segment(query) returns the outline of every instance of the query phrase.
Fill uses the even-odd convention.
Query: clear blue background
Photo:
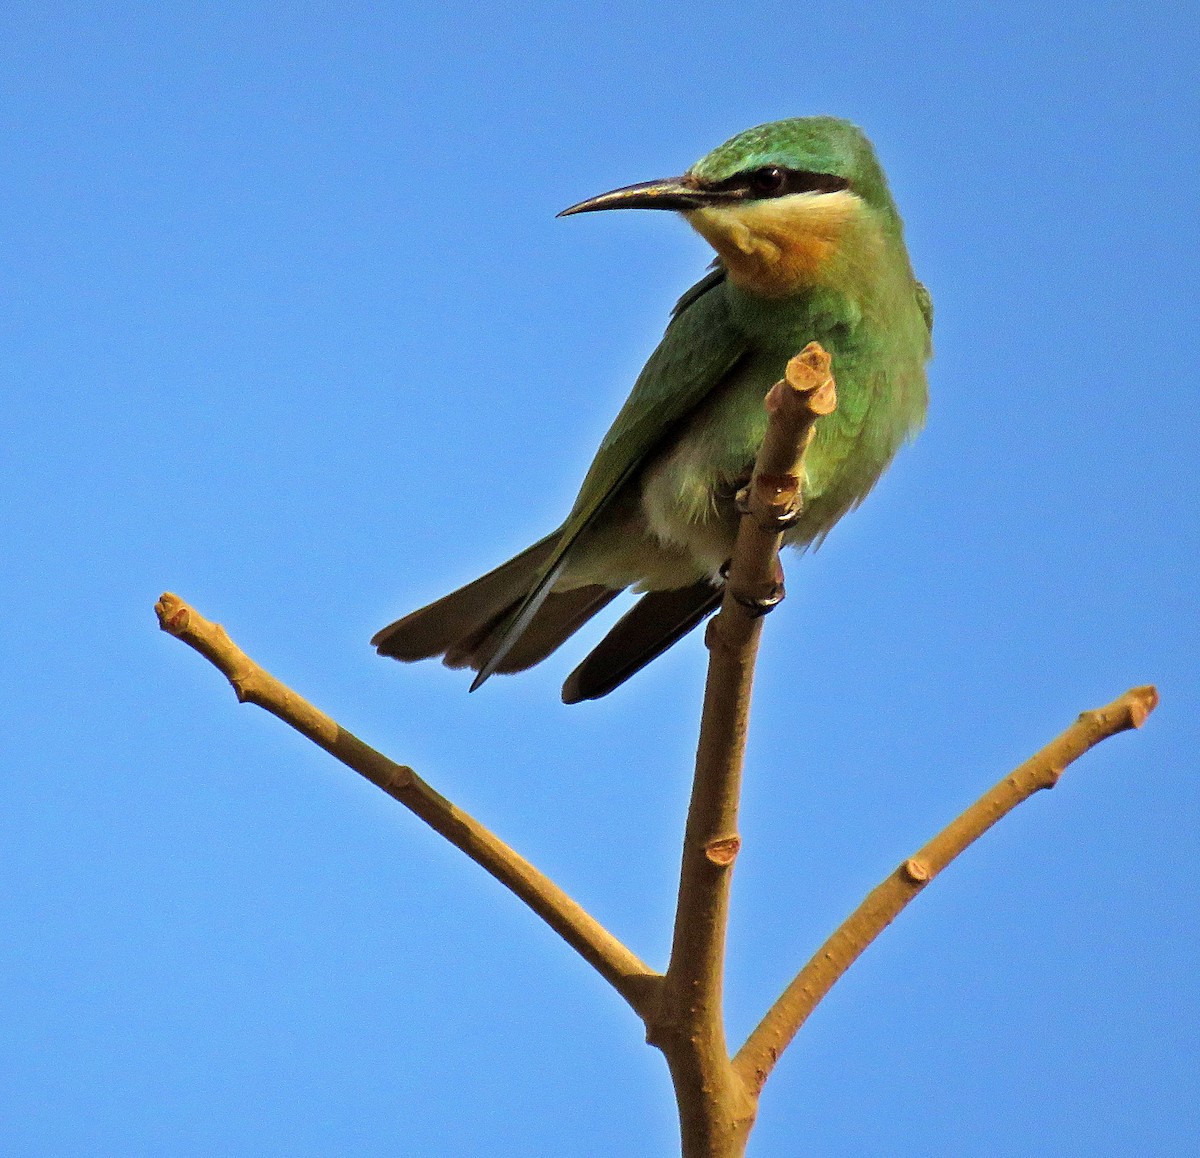
[[[558,208],[618,184],[675,173],[735,131],[777,117],[828,111],[855,119],[875,139],[907,221],[911,255],[938,303],[930,424],[872,497],[815,556],[789,561],[790,600],[770,619],[760,667],[729,951],[728,1022],[737,1042],[808,954],[874,883],[998,777],[1087,709],[1142,681],[1160,684],[1164,704],[1142,733],[1112,739],[971,849],[875,944],[809,1023],[767,1088],[751,1155],[1179,1155],[1200,1150],[1198,1117],[1196,342],[1199,16],[1195,4],[449,3],[14,5],[0,19],[0,264],[2,268],[4,777],[0,786],[0,1149],[7,1155],[670,1155],[677,1131],[665,1066],[615,995],[499,886],[393,803],[256,708],[240,708],[215,670],[157,630],[151,604],[168,587],[221,621],[254,656],[357,733],[419,771],[550,873],[652,964],[663,965],[704,667],[694,637],[607,701],[565,709],[557,689],[596,631],[534,671],[467,696],[463,673],[381,662],[366,644],[378,626],[500,561],[556,524],[673,302],[709,259],[703,242],[665,214],[553,220]]]

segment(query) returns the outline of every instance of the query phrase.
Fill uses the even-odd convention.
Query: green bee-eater
[[[380,654],[407,661],[442,655],[446,665],[478,670],[473,689],[493,673],[523,670],[541,661],[627,586],[644,594],[564,683],[564,702],[603,696],[696,626],[721,601],[721,568],[731,555],[738,522],[734,494],[747,480],[765,431],[764,397],[792,356],[815,339],[831,353],[839,400],[835,413],[819,419],[806,461],[803,511],[784,541],[802,548],[818,543],[844,514],[864,499],[900,447],[923,423],[927,399],[925,365],[930,355],[931,302],[912,271],[897,210],[872,147],[860,130],[841,119],[813,117],[779,121],[742,132],[697,162],[683,176],[628,186],[574,205],[562,215],[621,208],[677,210],[717,251],[713,270],[680,298],[665,333],[604,439],[563,526],[487,575],[384,628],[371,640]]]

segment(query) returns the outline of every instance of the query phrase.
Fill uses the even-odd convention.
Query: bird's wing
[[[682,297],[662,340],[648,360],[630,394],[601,443],[566,522],[558,549],[563,552],[628,478],[669,435],[678,422],[685,417],[715,388],[747,350],[747,338],[731,319],[727,296],[718,288],[724,284],[724,271],[714,271]]]
[[[676,318],[708,291],[726,279],[726,270],[718,257],[711,264],[710,269],[702,279],[686,291],[678,300],[672,309],[670,317],[672,321]]]
[[[725,272],[716,268],[681,298],[661,342],[647,361],[628,398],[602,442],[561,532],[556,548],[504,632],[497,637],[495,650],[482,667],[471,688],[475,689],[495,671],[538,610],[564,566],[570,549],[657,446],[722,380],[747,351],[747,338],[733,321],[724,288]]]

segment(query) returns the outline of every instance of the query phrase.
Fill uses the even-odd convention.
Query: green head
[[[758,126],[738,134],[695,163],[686,174],[703,186],[745,188],[750,196],[778,197],[795,192],[822,192],[848,189],[877,210],[894,211],[885,176],[864,133],[848,121],[824,116],[789,119]]]
[[[899,221],[883,171],[866,136],[850,122],[830,117],[806,117],[773,122],[743,131],[699,160],[681,177],[640,183],[592,198],[563,211],[563,215],[619,208],[653,208],[679,211],[714,246],[734,281],[755,292],[778,296],[795,292],[819,278],[850,232],[869,220],[876,231],[898,228]]]

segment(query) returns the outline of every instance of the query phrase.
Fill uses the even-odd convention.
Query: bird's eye
[[[752,191],[756,196],[763,197],[777,196],[784,192],[787,184],[787,173],[779,167],[771,166],[756,170],[750,174],[750,186]]]

